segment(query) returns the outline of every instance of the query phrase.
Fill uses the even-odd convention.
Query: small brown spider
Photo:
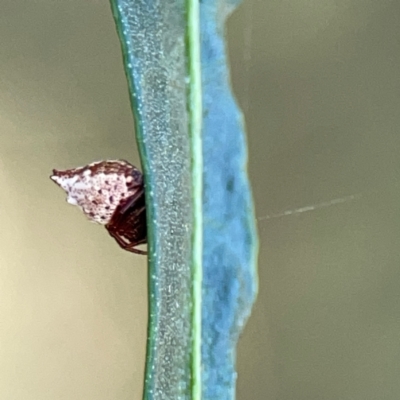
[[[147,243],[146,215],[143,179],[141,172],[124,160],[107,161],[93,162],[83,167],[61,171],[53,169],[53,174],[50,178],[67,192],[67,203],[79,206],[90,221],[104,225],[110,234],[124,250],[139,254],[147,254],[147,252],[137,249],[136,246]]]

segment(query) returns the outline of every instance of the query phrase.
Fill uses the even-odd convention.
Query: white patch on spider
[[[137,186],[132,183],[134,179],[132,173],[140,174],[138,170],[130,164],[123,161],[103,161],[90,164],[86,166],[64,171],[60,171],[54,170],[51,179],[67,192],[67,203],[79,206],[90,221],[105,225],[109,223],[117,207],[126,199],[133,195],[137,190]]]

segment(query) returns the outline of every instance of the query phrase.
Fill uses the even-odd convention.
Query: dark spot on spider
[[[100,188],[98,191],[98,194],[102,194],[102,190]]]
[[[115,197],[111,196],[109,198],[110,203],[113,203],[114,202],[114,198]]]
[[[94,213],[92,211],[91,213],[90,211],[89,216],[94,217]]]
[[[106,179],[105,184],[108,185],[109,183],[108,179],[107,181]]]
[[[99,217],[103,220],[105,219],[105,216],[103,216]]]
[[[94,200],[91,202],[95,205],[98,205],[98,202],[95,200]]]
[[[108,210],[110,209],[110,206],[107,205],[106,207],[105,205],[105,209]]]

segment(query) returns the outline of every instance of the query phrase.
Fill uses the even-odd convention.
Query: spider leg
[[[141,197],[144,193],[144,189],[142,186],[142,188],[138,190],[135,194],[131,196],[126,204],[120,209],[120,213],[123,214]]]
[[[125,250],[138,254],[146,255],[149,253],[146,251],[140,250],[135,248],[135,246],[142,244],[144,244],[148,241],[145,239],[136,243],[132,243],[127,246]]]
[[[145,251],[140,250],[135,248],[135,246],[146,243],[146,239],[143,239],[135,242],[127,243],[120,234],[119,232],[111,231],[109,229],[109,234],[115,239],[122,249],[138,254],[146,255],[149,254]]]
[[[137,249],[136,246],[147,242],[146,234],[145,219],[145,214],[146,208],[144,202],[144,188],[142,187],[128,199],[126,203],[116,209],[111,221],[106,226],[109,233],[117,242],[122,249],[139,254],[147,254],[147,252]]]
[[[142,187],[141,189],[137,191],[134,195],[127,199],[128,201],[121,207],[117,207],[117,208],[112,218],[113,219],[112,223],[114,224],[118,224],[123,217],[124,219],[124,215],[129,208],[133,206],[144,193],[144,189]]]

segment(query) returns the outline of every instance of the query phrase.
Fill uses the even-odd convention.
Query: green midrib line
[[[192,336],[192,358],[191,362],[192,380],[192,400],[201,400],[202,395],[201,358],[201,333],[202,303],[201,299],[202,295],[202,252],[203,242],[202,238],[203,232],[202,209],[202,177],[203,173],[202,150],[202,103],[201,80],[200,37],[200,27],[199,0],[187,0],[187,42],[189,81],[189,91],[188,95],[189,111],[189,129],[191,142],[192,164],[193,229],[192,244],[192,269],[193,273]]]

